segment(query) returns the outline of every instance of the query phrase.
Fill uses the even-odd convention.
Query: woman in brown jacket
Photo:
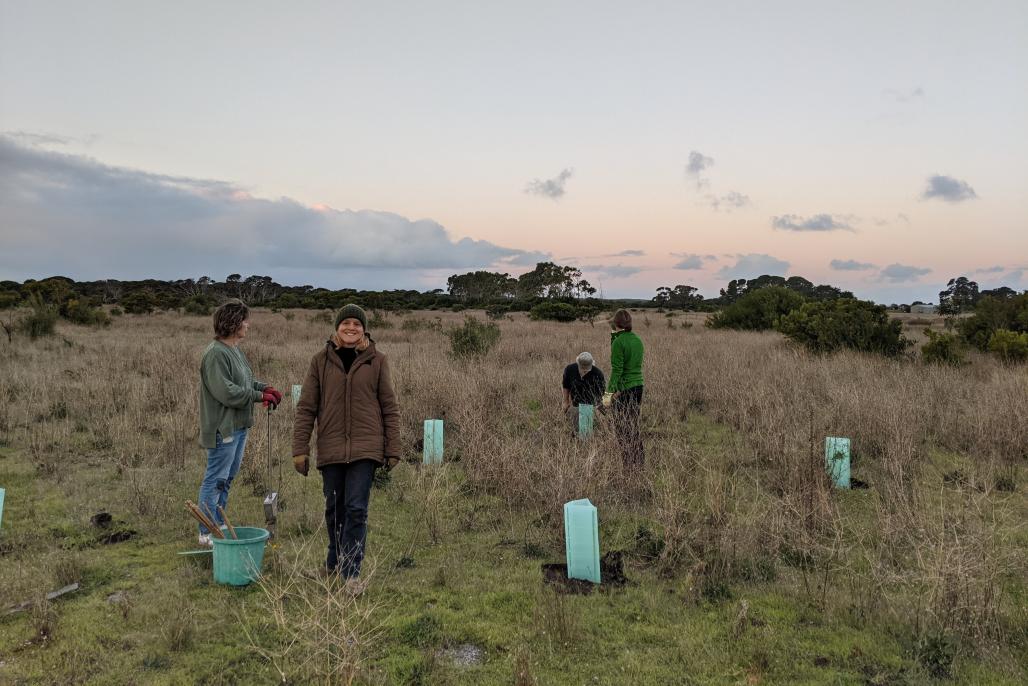
[[[399,411],[385,355],[377,350],[367,331],[367,319],[364,311],[356,304],[347,304],[337,314],[335,332],[324,348],[313,357],[295,414],[293,443],[294,467],[302,476],[308,474],[311,433],[317,424],[317,467],[321,472],[326,503],[325,516],[329,539],[326,566],[327,574],[338,574],[358,593],[363,588],[357,582],[365,549],[368,507],[374,470],[380,465],[390,469],[399,462]]]

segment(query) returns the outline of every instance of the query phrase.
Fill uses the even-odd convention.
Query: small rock
[[[121,604],[127,602],[128,598],[127,594],[123,591],[119,591],[109,595],[106,599],[107,604]]]
[[[457,666],[464,667],[481,664],[484,660],[485,656],[485,651],[480,647],[473,644],[462,644],[457,646],[440,651],[440,655]]]

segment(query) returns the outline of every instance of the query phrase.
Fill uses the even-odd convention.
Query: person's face
[[[235,335],[235,337],[241,340],[245,338],[247,334],[250,324],[249,319],[245,319],[241,324]]]
[[[581,365],[579,365],[578,369],[581,377],[583,377],[589,373],[590,372],[592,368],[591,366],[587,367],[585,367]]]
[[[347,318],[341,321],[337,329],[337,335],[344,347],[353,347],[360,341],[364,334],[364,330],[363,326],[359,320],[354,318]]]

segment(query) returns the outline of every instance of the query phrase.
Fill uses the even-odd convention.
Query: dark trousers
[[[641,434],[641,405],[643,393],[643,386],[637,386],[620,392],[613,402],[612,407],[614,418],[614,425],[617,439],[622,448],[622,455],[625,466],[642,466],[644,459],[644,451]]]
[[[321,469],[325,502],[325,517],[329,539],[326,566],[329,571],[337,571],[344,578],[355,577],[359,575],[364,553],[367,530],[367,516],[373,477],[377,462],[368,458],[345,464],[330,464]]]

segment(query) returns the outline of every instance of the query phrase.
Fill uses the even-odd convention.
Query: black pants
[[[618,441],[622,448],[622,455],[625,466],[642,466],[644,459],[644,451],[641,434],[641,405],[643,393],[643,386],[637,386],[620,392],[614,400],[612,405],[615,431]]]
[[[367,516],[373,477],[377,462],[368,458],[345,464],[330,464],[321,469],[325,502],[325,517],[329,539],[326,566],[329,571],[336,571],[344,578],[355,577],[359,575],[364,553],[367,530]]]

